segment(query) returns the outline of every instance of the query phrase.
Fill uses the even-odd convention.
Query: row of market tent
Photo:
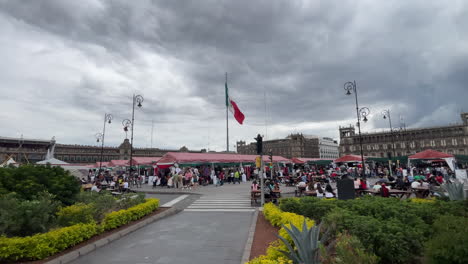
[[[132,166],[141,167],[150,167],[157,166],[160,168],[166,168],[177,164],[182,167],[203,165],[234,166],[241,164],[245,166],[254,165],[258,155],[228,154],[222,153],[195,153],[173,152],[169,152],[162,157],[132,157]],[[445,161],[452,168],[457,160],[463,163],[468,162],[468,157],[462,156],[457,156],[429,149],[410,156],[392,158],[393,161],[399,160],[400,164],[408,164],[408,159],[410,163],[416,163],[420,161],[428,160]],[[324,166],[334,163],[362,163],[361,157],[356,155],[346,155],[335,160],[329,159],[305,158],[294,158],[290,159],[280,156],[273,156],[273,164],[304,164]],[[86,166],[97,168],[102,167],[106,168],[125,167],[131,166],[129,160],[112,160],[108,162],[97,162],[94,164],[89,164]],[[65,165],[75,165],[53,158],[36,163],[38,164]],[[365,162],[372,162],[388,163],[389,159],[384,158],[364,157]],[[0,165],[15,164],[14,160],[11,158]],[[262,160],[266,163],[271,162],[270,157],[265,155]]]
[[[394,162],[398,161],[399,162],[406,165],[433,162],[444,162],[453,170],[455,169],[455,165],[458,160],[458,163],[468,163],[468,157],[463,155],[454,155],[430,149],[428,149],[413,155],[389,158],[364,157],[364,162],[379,162],[385,164],[390,161]],[[347,155],[334,160],[335,163],[362,163],[362,159],[361,156],[355,155]]]

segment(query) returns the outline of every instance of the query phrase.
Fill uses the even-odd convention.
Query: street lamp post
[[[387,119],[388,116],[390,131],[391,135],[392,149],[393,157],[396,157],[395,148],[394,137],[393,133],[393,129],[391,119],[391,113],[389,109],[382,111],[383,119]],[[392,173],[392,169],[390,165],[390,173]],[[393,163],[393,159],[392,158],[391,163]]]
[[[96,135],[97,141],[98,143],[101,138],[102,145],[101,143],[101,147],[100,162],[99,169],[98,173],[100,173],[102,168],[103,156],[103,150],[104,146],[105,134],[106,123],[112,124],[111,123],[113,116],[110,114],[105,113],[104,119],[103,132],[97,134],[100,134],[100,138]]]
[[[368,121],[367,117],[370,113],[370,112],[369,108],[365,107],[359,108],[358,99],[357,89],[356,82],[354,81],[352,82],[346,82],[344,85],[344,90],[346,91],[346,95],[350,95],[353,91],[355,95],[356,111],[357,117],[357,122],[359,137],[360,149],[362,165],[362,175],[365,179],[365,164],[363,152],[362,138],[361,131],[361,117],[364,122]]]
[[[133,148],[133,139],[134,123],[134,119],[135,105],[136,105],[140,108],[142,107],[142,103],[145,99],[140,95],[135,95],[134,93],[133,97],[132,112],[132,119],[131,121],[127,119],[123,120],[122,124],[124,125],[124,131],[127,132],[128,130],[128,126],[131,126],[131,130],[130,155],[130,164],[129,162],[130,167],[129,172],[130,170],[130,175],[129,175],[131,178],[132,168]]]

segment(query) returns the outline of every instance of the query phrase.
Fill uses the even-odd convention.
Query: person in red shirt
[[[436,181],[440,184],[442,184],[444,180],[442,175],[437,175],[435,178]]]
[[[224,184],[224,172],[225,171],[221,170],[218,175],[219,181],[218,179],[217,185],[218,187],[218,185],[221,186]]]
[[[367,190],[367,185],[366,181],[362,178],[360,180],[360,188],[358,189],[363,190]]]
[[[389,194],[389,190],[386,186],[385,183],[382,183],[380,190],[381,192],[381,196],[383,197],[387,197],[391,196]]]

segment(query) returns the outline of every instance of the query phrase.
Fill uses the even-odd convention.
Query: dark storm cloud
[[[267,98],[267,117],[269,125],[302,129],[300,124],[330,122],[330,128],[306,129],[307,133],[336,136],[338,125],[345,125],[355,117],[353,96],[346,96],[343,87],[344,82],[356,80],[358,86],[360,105],[370,107],[372,114],[368,129],[383,128],[387,125],[381,117],[380,111],[389,107],[397,120],[399,114],[404,115],[407,125],[438,125],[457,121],[457,112],[466,107],[468,92],[466,88],[468,8],[463,1],[440,2],[436,1],[223,1],[70,1],[46,0],[42,1],[0,1],[0,17],[25,31],[29,30],[48,37],[44,42],[62,41],[62,49],[71,51],[78,60],[69,60],[68,64],[84,64],[83,69],[76,65],[78,74],[68,86],[59,88],[67,91],[63,103],[78,111],[92,112],[96,117],[105,111],[112,111],[119,117],[127,116],[132,92],[145,94],[146,109],[140,114],[144,120],[152,120],[168,126],[185,122],[187,126],[204,127],[208,124],[219,124],[214,130],[222,129],[224,106],[224,73],[228,72],[230,92],[247,116],[246,123],[254,126],[239,132],[241,137],[257,133],[256,129],[265,119],[263,99]],[[203,142],[196,138],[204,133],[195,129],[196,133],[185,141],[193,140],[196,146],[203,146]],[[57,58],[69,59],[59,54]]]

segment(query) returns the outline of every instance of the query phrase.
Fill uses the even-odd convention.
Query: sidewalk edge
[[[98,249],[99,248],[106,245],[111,242],[118,239],[151,223],[155,221],[178,213],[184,210],[181,208],[171,207],[171,208],[159,214],[157,214],[137,224],[132,225],[128,227],[103,238],[92,243],[88,245],[75,250],[46,262],[43,264],[63,264],[71,262],[77,259],[81,256],[83,256]]]
[[[255,232],[257,220],[259,212],[259,211],[260,210],[256,209],[253,217],[252,222],[250,227],[247,241],[245,246],[244,251],[241,262],[241,264],[248,262],[249,260],[252,246]]]

